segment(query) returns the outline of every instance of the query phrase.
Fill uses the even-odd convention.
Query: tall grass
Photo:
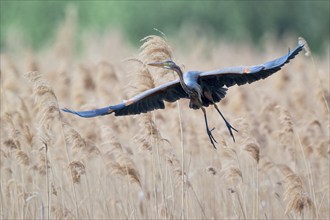
[[[68,107],[81,110],[118,103],[140,92],[175,78],[172,73],[148,68],[144,63],[171,58],[182,64],[185,69],[198,68],[202,70],[224,67],[228,65],[257,64],[284,54],[288,45],[294,46],[296,40],[288,38],[286,43],[270,41],[262,53],[253,49],[250,45],[235,45],[228,42],[211,42],[186,34],[184,49],[179,41],[165,39],[152,35],[144,40],[138,53],[122,41],[119,34],[110,34],[102,37],[91,34],[85,41],[86,48],[85,55],[78,57],[74,55],[75,18],[73,13],[64,24],[54,45],[38,54],[21,46],[20,53],[1,54],[1,148],[0,159],[1,179],[1,219],[176,219],[278,219],[282,218],[297,219],[329,219],[329,125],[329,55],[311,58],[300,55],[272,77],[254,84],[231,88],[219,107],[238,131],[234,144],[223,121],[213,109],[207,109],[210,124],[217,129],[213,133],[218,141],[217,150],[213,149],[204,130],[204,120],[201,112],[189,109],[187,100],[166,104],[166,109],[136,116],[118,117],[111,115],[104,117],[85,119],[61,112],[58,107]]]

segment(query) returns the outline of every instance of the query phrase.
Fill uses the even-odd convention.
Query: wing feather
[[[280,70],[282,66],[283,66],[296,56],[303,48],[304,44],[300,44],[291,52],[286,55],[274,60],[265,63],[260,65],[252,66],[245,66],[229,67],[217,70],[210,71],[204,72],[200,75],[200,81],[202,85],[208,86],[211,88],[226,86],[229,87],[237,84],[239,86],[247,83],[251,83],[267,77]]]
[[[184,91],[180,84],[179,80],[176,80],[145,91],[124,102],[117,105],[110,106],[98,109],[85,111],[75,111],[68,109],[63,109],[63,111],[71,113],[83,117],[93,117],[105,115],[113,113],[117,116],[128,115],[133,115],[147,112],[158,109],[164,109],[165,107],[164,101],[173,102],[181,98],[188,98],[188,95]]]

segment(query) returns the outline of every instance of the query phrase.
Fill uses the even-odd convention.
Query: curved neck
[[[184,91],[188,94],[190,93],[191,89],[185,84],[183,76],[183,73],[179,66],[177,66],[172,69],[178,74],[180,81],[180,83]]]

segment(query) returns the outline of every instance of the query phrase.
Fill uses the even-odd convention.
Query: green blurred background
[[[164,32],[169,36],[174,37],[181,29],[198,27],[198,31],[201,35],[236,41],[251,41],[257,44],[266,34],[271,34],[273,38],[280,40],[288,35],[296,37],[302,36],[307,40],[314,51],[322,51],[322,47],[329,42],[329,17],[330,5],[329,1],[211,1],[17,1],[13,0],[9,1],[1,0],[1,50],[7,50],[6,39],[11,30],[19,31],[28,44],[35,49],[40,49],[53,40],[59,24],[64,20],[66,8],[69,4],[76,6],[78,13],[78,33],[95,31],[100,33],[110,31],[114,28],[122,31],[127,39],[134,44],[138,43],[140,39],[150,34],[155,33],[152,28],[156,28]]]

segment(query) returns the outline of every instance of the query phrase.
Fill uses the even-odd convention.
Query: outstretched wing
[[[92,117],[105,115],[113,113],[117,116],[128,115],[133,115],[137,114],[144,113],[157,109],[165,109],[164,101],[173,102],[181,98],[188,98],[188,95],[184,91],[181,86],[179,80],[173,81],[143,92],[139,94],[128,100],[123,101],[121,104],[115,105],[93,110],[83,111],[74,111],[67,109],[62,110],[82,117]]]
[[[246,66],[230,67],[217,70],[204,72],[200,74],[200,79],[201,84],[213,88],[225,86],[229,87],[237,84],[239,86],[247,83],[251,83],[267,77],[280,70],[282,66],[283,66],[296,56],[303,48],[304,44],[299,44],[294,50],[290,52],[286,55],[274,60],[265,63],[260,65],[252,66]]]

